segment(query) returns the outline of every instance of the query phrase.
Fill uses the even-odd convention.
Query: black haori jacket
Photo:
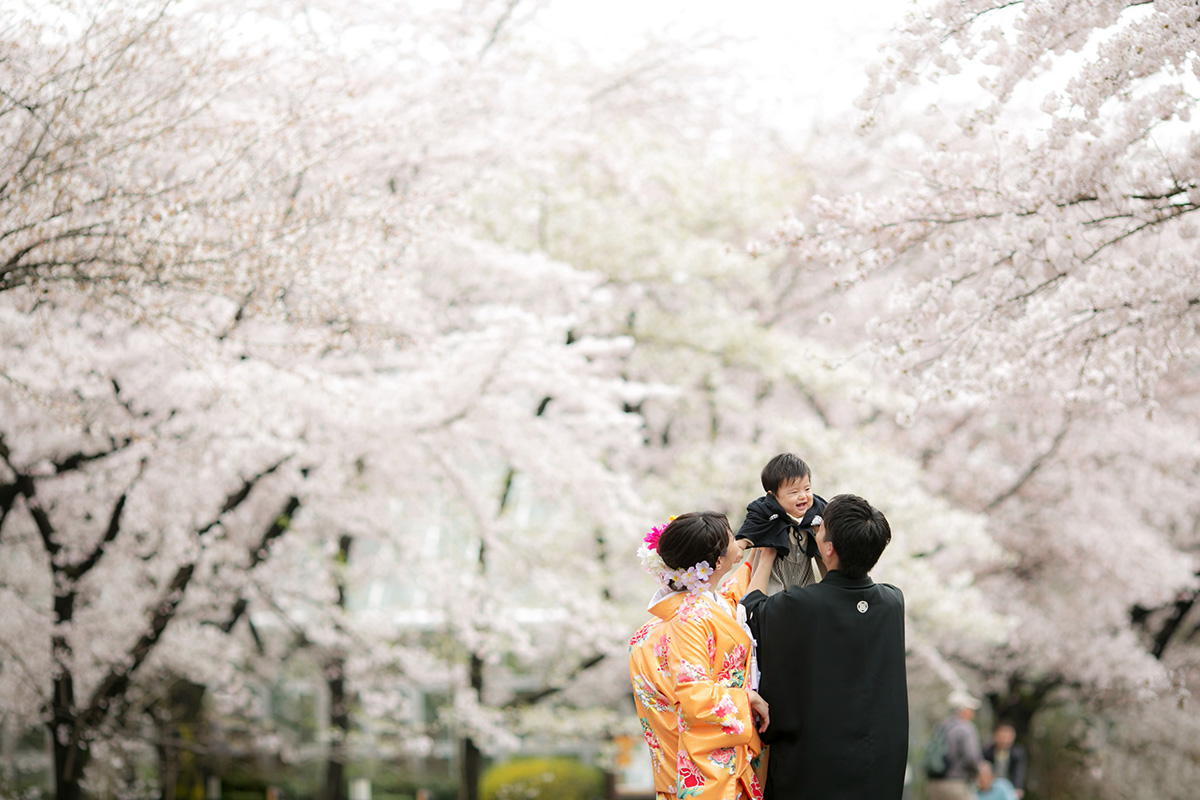
[[[868,576],[852,579],[833,569],[817,584],[787,589],[769,597],[755,590],[742,599],[756,643],[761,682],[758,691],[770,706],[770,723],[761,740],[770,746],[764,795],[769,800],[902,800],[909,742],[903,594],[894,586],[875,582]]]
[[[826,500],[818,495],[813,494],[813,502],[799,524],[794,522],[772,495],[768,494],[751,502],[747,507],[747,514],[735,538],[749,539],[754,547],[774,547],[779,558],[786,557],[794,544],[803,548],[807,557],[819,557],[813,532],[815,518],[823,514],[826,506]]]

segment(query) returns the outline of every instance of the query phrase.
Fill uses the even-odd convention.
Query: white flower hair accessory
[[[685,588],[692,594],[698,594],[710,588],[710,578],[714,571],[707,561],[702,561],[697,564],[685,570],[681,569],[672,570],[669,579],[674,581],[675,585]]]
[[[713,569],[706,560],[687,568],[672,569],[666,565],[657,550],[659,539],[670,523],[676,518],[672,515],[666,525],[657,526],[651,529],[645,536],[638,552],[643,568],[663,586],[670,588],[672,582],[678,587],[684,588],[692,594],[698,594],[709,589]]]

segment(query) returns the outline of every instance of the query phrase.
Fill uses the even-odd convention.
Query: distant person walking
[[[983,749],[983,760],[992,764],[996,778],[1006,779],[1011,783],[1019,800],[1024,797],[1028,763],[1028,756],[1026,748],[1015,741],[1016,737],[1015,728],[1012,723],[1002,720],[994,729],[992,742]]]
[[[980,706],[980,701],[964,691],[956,690],[950,695],[951,715],[940,724],[930,742],[929,749],[941,749],[942,763],[939,769],[933,769],[927,756],[926,762],[929,800],[973,800],[972,785],[976,779],[982,758],[979,734],[973,722],[976,712]]]

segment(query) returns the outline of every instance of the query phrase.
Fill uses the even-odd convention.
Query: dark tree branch
[[[481,49],[478,57],[482,59],[489,49],[495,44],[499,37],[501,32],[510,20],[516,8],[523,0],[509,0],[506,7],[493,27],[488,39]]]
[[[537,703],[564,690],[568,684],[588,670],[593,668],[603,662],[607,656],[602,653],[593,656],[577,665],[566,678],[562,685],[545,687],[536,691],[518,693],[514,698],[503,706],[504,709],[515,709],[524,708]]]
[[[0,538],[2,538],[4,522],[15,503],[16,499],[20,494],[19,488],[16,483],[0,485]]]
[[[17,482],[21,493],[25,498],[25,504],[39,531],[45,550],[51,557],[52,569],[59,570],[54,564],[54,558],[62,548],[55,538],[55,532],[48,514],[42,506],[36,495],[36,487],[32,477],[25,475],[19,475]]]
[[[111,441],[109,449],[93,453],[77,452],[63,459],[52,462],[56,475],[77,470],[88,463],[106,458],[123,450],[133,443],[132,437],[117,441]]]
[[[73,580],[78,579],[94,568],[103,554],[105,546],[111,543],[116,538],[120,531],[120,520],[129,494],[123,493],[114,506],[104,537],[96,545],[86,559],[75,565],[64,568],[63,573]]]
[[[289,529],[292,517],[302,502],[295,496],[291,496],[285,504],[282,510],[268,527],[255,547],[250,549],[250,560],[245,571],[250,572],[267,557],[271,543]],[[228,618],[217,626],[223,633],[229,633],[244,614],[248,606],[248,601],[245,596],[240,596],[232,606]]]
[[[77,738],[87,731],[95,729],[107,713],[109,704],[127,691],[133,675],[151,653],[172,620],[185,595],[196,568],[196,562],[191,562],[180,567],[164,591],[158,604],[154,607],[146,630],[131,649],[125,662],[114,666],[95,689],[86,707],[78,717],[79,722],[72,737]]]
[[[15,502],[15,495],[21,495],[25,497],[25,504],[36,524],[46,550],[51,556],[51,564],[55,563],[53,557],[59,551],[59,546],[54,539],[54,531],[48,516],[36,498],[36,487],[32,478],[18,470],[11,460],[11,452],[0,436],[0,457],[14,474],[14,479],[11,485],[16,489],[11,502]],[[5,508],[5,517],[9,509]]]
[[[1174,641],[1183,627],[1184,621],[1200,599],[1200,586],[1196,586],[1180,594],[1173,603],[1157,608],[1147,608],[1136,604],[1129,614],[1132,623],[1148,631],[1157,612],[1170,608],[1169,612],[1157,631],[1153,633],[1150,643],[1150,652],[1158,660],[1162,659],[1168,646]],[[1200,572],[1196,575],[1200,579]]]
[[[1007,489],[995,498],[986,506],[986,510],[990,512],[1014,495],[1026,484],[1057,451],[1071,427],[1071,418],[1069,414],[1064,421],[1061,428],[1046,451],[1033,460],[1023,474]]]
[[[152,652],[173,619],[184,598],[197,566],[198,558],[179,567],[153,607],[145,630],[123,660],[111,666],[106,676],[99,682],[79,716],[72,732],[72,747],[83,736],[94,730],[106,716],[110,704],[128,690],[132,677]],[[260,480],[273,473],[289,460],[290,456],[282,459],[261,472],[245,480],[240,488],[229,495],[218,514],[211,521],[196,532],[197,539],[201,539],[218,524],[225,516],[243,503]],[[268,531],[281,523],[278,517]]]
[[[17,496],[24,496],[30,514],[37,526],[47,553],[54,557],[62,547],[54,540],[54,529],[48,514],[37,498],[37,489],[34,477],[19,470],[11,461],[11,452],[0,435],[0,457],[14,474],[14,479],[11,483],[0,486],[0,527],[11,509]],[[77,578],[92,568],[101,555],[104,545],[112,541],[119,531],[120,518],[127,496],[123,494],[114,508],[105,536],[85,561],[74,567],[59,567],[52,564],[52,569],[62,572],[70,578]],[[93,453],[77,452],[67,457],[51,462],[56,475],[77,470],[88,463],[103,459],[128,447],[132,442],[131,437],[120,441],[113,441],[109,449]]]
[[[290,460],[291,456],[286,456],[261,472],[245,480],[240,488],[229,494],[221,508],[211,521],[197,530],[197,535],[202,537],[215,527],[228,512],[238,507],[249,495],[259,481],[272,474]]]

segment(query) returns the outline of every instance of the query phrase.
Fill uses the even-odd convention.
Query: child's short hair
[[[851,494],[839,494],[828,501],[823,516],[825,538],[833,545],[838,557],[838,569],[848,578],[855,579],[864,577],[873,568],[891,538],[890,526],[885,516],[862,498]]]
[[[811,471],[808,465],[799,457],[791,453],[782,453],[771,458],[761,472],[761,479],[764,490],[770,493],[775,493],[785,481],[800,479],[811,476]]]

